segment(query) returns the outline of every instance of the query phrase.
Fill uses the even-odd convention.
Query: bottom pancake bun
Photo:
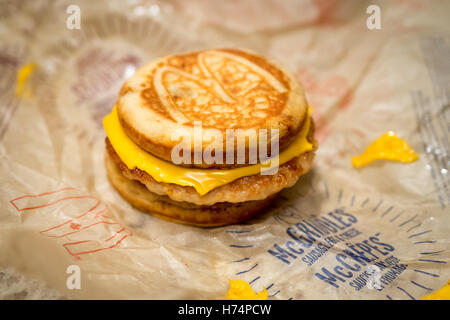
[[[205,205],[198,205],[187,202],[178,202],[170,199],[168,196],[160,195],[150,192],[143,184],[137,181],[128,179],[123,176],[117,164],[111,158],[110,154],[106,151],[105,158],[105,164],[108,178],[113,186],[123,198],[137,208],[160,218],[174,222],[204,227],[222,226],[242,222],[253,217],[273,201],[275,194],[263,200],[251,201],[237,203],[219,202],[209,206]]]

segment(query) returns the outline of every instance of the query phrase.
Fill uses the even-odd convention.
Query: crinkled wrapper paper
[[[381,29],[369,30],[366,24],[369,1],[139,1],[1,1],[0,6],[0,84],[0,189],[0,297],[4,299],[48,298],[91,299],[212,299],[225,296],[231,279],[245,279],[256,292],[267,288],[270,299],[417,299],[441,287],[450,278],[449,101],[450,97],[449,36],[448,1],[393,1],[380,3]],[[242,224],[206,229],[170,223],[138,211],[121,198],[108,182],[104,168],[105,136],[101,119],[111,111],[122,83],[138,68],[153,59],[164,55],[214,47],[249,48],[282,62],[304,85],[309,103],[314,107],[319,147],[312,170],[293,187],[283,191],[273,206],[257,218]],[[351,157],[360,154],[374,139],[392,129],[415,149],[421,158],[412,164],[379,161],[359,170],[351,166]],[[16,74],[27,63],[38,64],[27,83],[31,97],[16,96]],[[73,3],[81,9],[81,29],[67,29],[68,8]],[[81,289],[67,289],[73,266],[80,268]]]

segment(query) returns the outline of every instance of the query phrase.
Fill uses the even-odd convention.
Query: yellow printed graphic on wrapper
[[[404,163],[409,163],[418,160],[419,156],[405,141],[396,135],[393,131],[389,131],[376,140],[360,155],[352,158],[352,165],[355,167],[361,167],[369,164],[376,160],[385,160],[396,161]]]
[[[239,279],[237,280],[229,280],[230,288],[226,296],[227,299],[236,300],[268,300],[268,293],[266,289],[258,293],[255,293],[248,283],[245,281]]]
[[[427,296],[421,298],[421,300],[450,300],[450,279],[447,284],[437,291]]]
[[[16,88],[16,95],[23,98],[31,98],[32,94],[32,92],[26,87],[27,81],[30,76],[34,71],[37,67],[37,64],[33,63],[32,63],[24,65],[17,73]]]

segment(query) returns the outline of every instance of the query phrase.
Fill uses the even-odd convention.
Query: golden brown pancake
[[[279,147],[280,151],[290,144],[301,128],[307,113],[307,104],[302,87],[291,74],[273,62],[248,51],[233,49],[217,49],[170,56],[159,59],[143,67],[127,80],[121,89],[117,103],[118,117],[125,132],[135,143],[148,152],[170,162],[172,149],[181,141],[172,135],[181,129],[191,139],[191,160],[194,153],[194,125],[200,121],[203,129],[201,152],[209,145],[217,134],[221,134],[225,151],[225,137],[226,129],[241,130],[236,136],[248,136],[249,132],[266,128],[269,135],[272,129],[279,129]],[[244,164],[233,163],[213,164],[200,163],[180,164],[184,166],[225,168],[248,164],[248,155],[251,146],[246,144],[246,160]]]
[[[105,154],[105,163],[108,179],[122,197],[135,207],[141,210],[163,219],[174,222],[204,227],[212,227],[233,224],[245,221],[253,217],[272,202],[274,195],[263,200],[234,203],[221,202],[210,206],[205,205],[201,206],[185,202],[172,201],[168,196],[163,196],[150,192],[144,185],[137,181],[128,179],[123,176],[117,164],[113,161],[108,153]]]

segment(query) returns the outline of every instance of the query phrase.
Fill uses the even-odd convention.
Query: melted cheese
[[[268,300],[268,293],[266,289],[258,293],[255,293],[248,283],[242,280],[238,279],[239,280],[229,280],[230,288],[226,296],[227,299],[236,300]]]
[[[27,80],[37,67],[37,64],[31,63],[33,64],[27,64],[25,65],[19,70],[17,74],[16,87],[16,95],[21,97],[24,98],[31,98],[32,94],[30,90],[26,88]]]
[[[450,300],[450,279],[447,284],[437,291],[427,296],[421,298],[421,300]]]
[[[376,140],[360,155],[352,158],[352,165],[355,167],[361,167],[369,164],[376,160],[388,160],[408,163],[416,161],[419,157],[410,146],[393,132],[389,131]]]
[[[114,149],[120,158],[130,170],[136,168],[146,172],[158,182],[171,183],[183,186],[192,186],[201,196],[218,187],[227,184],[239,178],[252,175],[259,174],[262,170],[266,170],[271,167],[265,163],[230,169],[210,169],[188,168],[182,167],[158,158],[143,150],[127,136],[120,124],[116,108],[115,106],[112,113],[105,117],[103,122],[106,133]],[[285,150],[279,154],[279,165],[284,163],[303,153],[313,149],[313,145],[307,141],[307,136],[310,126],[310,116],[313,110],[309,107],[307,118],[301,131],[295,141]]]

